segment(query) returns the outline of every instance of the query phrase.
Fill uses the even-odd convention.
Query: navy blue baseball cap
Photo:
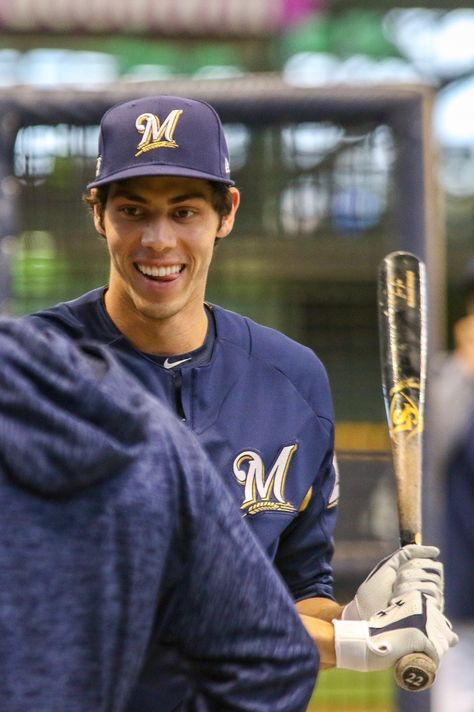
[[[220,119],[214,108],[205,102],[191,99],[171,96],[151,96],[112,106],[103,116],[100,127],[99,148],[95,179],[87,185],[87,189],[112,182],[140,176],[180,176],[206,179],[232,185],[228,149]]]

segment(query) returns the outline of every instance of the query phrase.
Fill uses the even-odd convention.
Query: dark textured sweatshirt
[[[0,319],[0,712],[117,712],[125,709],[132,690],[143,672],[154,678],[166,698],[167,680],[160,663],[171,659],[179,668],[188,709],[209,712],[304,712],[316,678],[317,653],[299,620],[286,589],[227,494],[193,435],[162,405],[121,369],[105,348],[91,344],[75,345],[56,333],[40,333],[24,322]]]

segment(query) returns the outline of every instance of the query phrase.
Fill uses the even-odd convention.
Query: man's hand
[[[394,666],[399,659],[409,653],[425,653],[438,665],[441,658],[447,650],[459,641],[448,620],[441,612],[431,597],[419,592],[413,591],[406,595],[395,598],[390,606],[378,612],[367,621],[334,620],[336,659],[337,667],[360,671],[378,671]]]
[[[394,596],[399,596],[415,591],[425,593],[440,610],[444,610],[444,585],[443,566],[441,562],[435,560],[440,551],[435,547],[412,544],[401,548],[377,564],[359,588],[353,600],[346,605],[342,613],[342,620],[368,620],[376,612],[387,607]]]

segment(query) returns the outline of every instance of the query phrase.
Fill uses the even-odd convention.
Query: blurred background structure
[[[230,147],[232,173],[244,199],[233,238],[220,246],[211,277],[209,298],[285,332],[314,349],[324,361],[332,381],[338,424],[337,446],[342,475],[341,508],[335,564],[338,596],[343,600],[377,560],[397,545],[393,484],[380,385],[375,281],[378,262],[392,249],[406,249],[418,253],[428,264],[430,350],[448,347],[452,327],[464,308],[458,284],[464,265],[474,253],[474,10],[465,3],[354,2],[350,0],[139,0],[95,0],[87,5],[59,0],[0,0],[0,300],[3,313],[22,314],[77,295],[106,281],[108,260],[80,198],[94,172],[99,118],[115,102],[154,93],[189,95],[209,100],[221,113]],[[313,701],[318,712],[399,712],[429,710],[429,700],[418,697],[416,705],[395,692],[391,676],[384,673],[369,676],[332,671],[323,674]]]

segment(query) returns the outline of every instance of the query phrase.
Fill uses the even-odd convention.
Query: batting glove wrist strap
[[[367,621],[342,620],[333,620],[335,635],[336,667],[360,671],[367,671],[367,646],[369,638],[369,625]]]

